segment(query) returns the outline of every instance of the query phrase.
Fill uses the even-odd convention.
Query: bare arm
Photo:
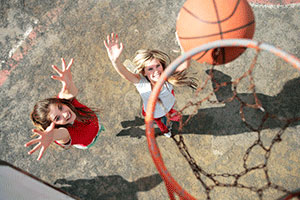
[[[103,42],[105,46],[109,57],[115,69],[119,74],[120,76],[129,81],[133,83],[138,83],[140,79],[139,75],[131,72],[124,66],[120,60],[120,56],[123,50],[123,44],[121,43],[119,43],[118,36],[117,34],[111,33],[111,37],[110,35],[107,36],[107,40]]]
[[[184,62],[178,67],[177,68],[175,71],[176,72],[180,72],[185,70],[190,67],[191,58],[190,60],[190,58],[188,59]]]
[[[31,130],[35,133],[39,135],[39,137],[32,140],[25,144],[25,147],[31,146],[32,145],[38,143],[33,149],[28,152],[30,155],[39,149],[40,149],[40,152],[37,160],[40,160],[48,147],[49,147],[51,143],[57,140],[59,140],[63,143],[67,143],[70,139],[70,136],[68,130],[65,128],[54,129],[55,125],[53,122],[52,122],[50,126],[44,131],[42,131],[35,129]]]
[[[176,72],[180,72],[185,70],[190,67],[191,58],[188,58],[187,60],[178,67],[177,68],[175,71]],[[180,44],[177,33],[176,31],[175,35],[178,42],[177,42],[179,45],[181,50],[181,54],[185,53],[184,52],[184,51],[181,45]]]
[[[73,59],[72,58],[67,67],[65,61],[62,57],[62,69],[59,69],[57,66],[53,65],[52,68],[60,75],[58,76],[52,76],[50,77],[61,82],[62,84],[62,88],[59,94],[59,98],[67,99],[71,99],[77,96],[78,92],[78,90],[74,83],[72,79],[71,68],[71,67],[73,63]]]

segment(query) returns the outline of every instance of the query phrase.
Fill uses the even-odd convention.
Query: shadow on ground
[[[137,192],[148,191],[152,189],[158,185],[162,182],[162,180],[159,174],[155,174],[150,176],[141,178],[133,182],[129,182],[122,177],[118,175],[106,176],[98,176],[93,179],[83,179],[73,180],[59,179],[54,182],[55,186],[65,191],[82,199],[88,200],[89,199],[103,199],[126,200],[137,200]]]
[[[265,111],[248,107],[243,108],[247,125],[245,123],[242,119],[240,114],[241,102],[252,104],[256,103],[253,93],[238,93],[236,98],[229,102],[224,103],[222,107],[218,107],[199,109],[196,115],[193,116],[186,126],[182,129],[182,134],[209,134],[217,136],[238,134],[258,130],[266,129],[283,128],[286,123],[285,119],[294,119],[300,117],[300,107],[299,103],[300,95],[300,77],[299,77],[286,82],[281,92],[274,96],[270,96],[259,93],[256,93]],[[232,88],[231,80],[232,78],[220,71],[213,70],[213,77],[212,85],[215,90],[217,83],[227,83],[227,85],[214,92],[218,102],[222,102],[234,95]],[[119,136],[128,136],[140,138],[140,137],[145,135],[145,131],[138,126],[144,125],[144,119],[137,116],[134,120],[121,122],[121,124],[124,129],[116,135]],[[292,126],[300,125],[300,121],[299,119],[289,125]],[[175,135],[178,125],[176,123],[173,128]],[[183,119],[185,120],[189,117],[184,114]],[[263,124],[263,118],[268,118]],[[157,129],[156,132],[160,132]]]
[[[300,188],[297,189],[293,191],[292,190],[292,194],[288,194],[284,195],[276,200],[286,200],[295,198],[300,199]]]

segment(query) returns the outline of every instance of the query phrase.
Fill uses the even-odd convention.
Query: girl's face
[[[156,83],[158,80],[163,71],[163,67],[159,61],[160,60],[154,59],[151,60],[145,63],[144,74],[152,84]]]
[[[75,121],[76,117],[76,114],[67,106],[63,104],[51,104],[49,107],[50,111],[49,112],[49,116],[50,120],[56,124],[57,125],[62,125],[71,124]]]

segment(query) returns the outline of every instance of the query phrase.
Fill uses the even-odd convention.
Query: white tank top
[[[164,116],[171,110],[175,103],[175,98],[173,94],[172,93],[173,87],[171,83],[166,82],[163,86],[160,92],[159,97],[162,103],[157,102],[155,108],[154,114],[154,118],[159,118]],[[144,110],[146,111],[147,109],[147,105],[151,92],[152,92],[151,87],[151,83],[143,76],[141,76],[139,83],[134,84],[140,94],[143,101]]]

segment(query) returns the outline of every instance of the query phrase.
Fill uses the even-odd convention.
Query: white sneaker
[[[172,135],[171,131],[170,131],[166,133],[164,133],[164,136],[170,138]]]

